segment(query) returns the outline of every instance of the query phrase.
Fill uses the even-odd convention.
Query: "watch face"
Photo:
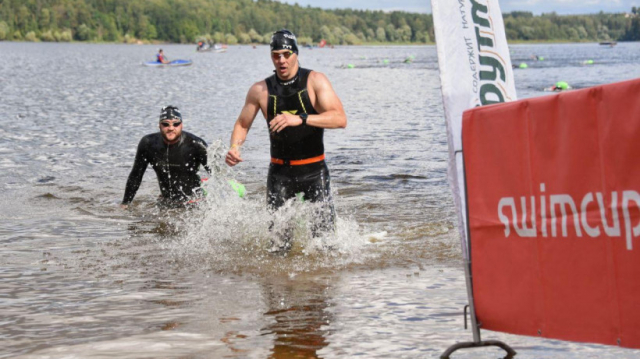
[[[306,120],[308,116],[308,115],[307,113],[303,113],[299,115],[301,119]]]

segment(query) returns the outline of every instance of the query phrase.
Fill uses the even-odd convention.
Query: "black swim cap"
[[[161,113],[158,121],[177,119],[182,120],[182,117],[180,112],[178,108],[174,106],[166,106],[161,109]]]
[[[298,54],[298,49],[296,36],[290,31],[286,29],[282,29],[273,33],[270,44],[271,51],[287,50],[291,50],[293,53]]]

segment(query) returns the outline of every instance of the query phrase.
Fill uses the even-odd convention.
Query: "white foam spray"
[[[305,202],[292,198],[273,214],[267,209],[265,193],[248,192],[241,198],[228,181],[237,180],[242,183],[244,175],[223,164],[222,159],[227,151],[220,140],[208,146],[209,160],[212,174],[203,186],[207,193],[206,200],[201,202],[180,220],[174,220],[178,236],[176,240],[165,242],[163,246],[184,263],[210,266],[213,270],[247,272],[285,272],[291,275],[323,268],[335,268],[364,262],[378,255],[373,248],[380,243],[380,235],[376,236],[375,245],[368,235],[362,234],[360,227],[353,217],[341,213],[338,207],[335,232],[327,233],[313,237],[311,228],[321,204]],[[292,247],[286,251],[272,251],[279,245],[283,233],[292,230]]]

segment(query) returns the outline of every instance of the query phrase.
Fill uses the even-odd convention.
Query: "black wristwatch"
[[[308,114],[306,113],[302,113],[298,116],[300,117],[302,121],[302,125],[306,125],[307,123]]]

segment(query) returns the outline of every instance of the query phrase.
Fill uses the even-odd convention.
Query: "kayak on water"
[[[226,45],[221,45],[217,44],[213,46],[207,45],[206,44],[201,47],[197,47],[196,52],[206,52],[223,53],[227,51],[227,49]]]
[[[192,60],[174,60],[168,63],[163,63],[156,61],[152,61],[144,62],[143,65],[153,67],[162,67],[167,66],[171,67],[182,66],[188,66],[192,65]]]
[[[218,53],[222,53],[227,52],[227,49],[225,48],[217,49],[210,47],[209,48],[201,49],[196,50],[196,52],[207,52]]]

